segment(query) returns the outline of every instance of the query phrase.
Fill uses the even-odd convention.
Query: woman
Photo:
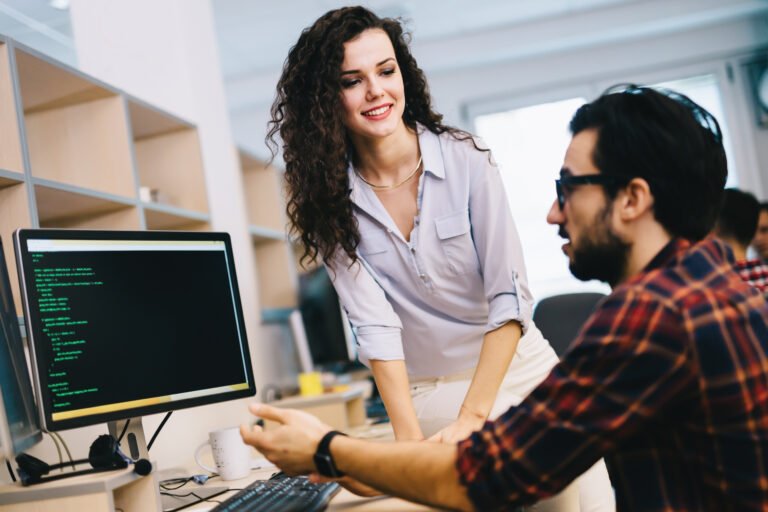
[[[283,141],[289,217],[305,248],[304,258],[322,257],[356,332],[360,360],[371,368],[398,440],[421,439],[455,443],[526,396],[547,374],[558,359],[531,321],[532,298],[527,288],[522,254],[497,167],[489,154],[469,133],[441,124],[442,117],[432,110],[425,78],[409,51],[399,22],[380,18],[362,7],[331,10],[304,31],[289,54],[278,87],[268,139],[275,150],[277,133]],[[613,499],[604,466],[600,462],[597,487],[605,491],[600,499],[609,505],[585,510],[613,510]]]

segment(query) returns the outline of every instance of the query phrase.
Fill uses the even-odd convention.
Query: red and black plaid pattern
[[[755,259],[751,260],[736,261],[736,267],[739,274],[743,280],[765,293],[768,293],[768,264],[759,259]]]
[[[526,504],[558,492],[600,458],[605,457],[616,493],[618,510],[667,511],[768,511],[768,305],[762,293],[740,280],[722,242],[709,240],[693,245],[677,239],[665,247],[643,272],[622,285],[600,303],[568,351],[546,379],[527,399],[459,444],[457,467],[477,510],[508,509],[511,505]]]

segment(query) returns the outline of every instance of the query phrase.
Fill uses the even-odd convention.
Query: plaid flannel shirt
[[[762,293],[744,283],[734,270],[732,257],[721,242],[710,239],[692,246],[683,240],[672,240],[644,270],[620,286],[598,305],[570,348],[545,381],[523,401],[458,445],[457,469],[477,510],[509,509],[556,493],[604,456],[616,491],[618,510],[667,511],[768,511],[768,305]]]
[[[765,293],[768,293],[768,264],[759,259],[754,259],[752,260],[744,260],[736,262],[736,269],[743,280]]]

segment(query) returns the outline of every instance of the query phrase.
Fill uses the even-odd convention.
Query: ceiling
[[[10,37],[42,52],[56,59],[73,65],[77,62],[68,6],[68,1],[56,0],[0,0],[0,34]]]
[[[328,10],[351,4],[340,0],[290,0],[279,2],[243,0],[213,0],[215,22],[221,51],[222,69],[226,80],[272,71],[282,66],[283,60],[303,29]],[[471,9],[467,9],[467,0],[365,0],[359,3],[370,8],[380,16],[401,17],[412,34],[414,44],[481,32],[508,25],[587,10],[602,6],[634,2],[639,0],[473,0]]]

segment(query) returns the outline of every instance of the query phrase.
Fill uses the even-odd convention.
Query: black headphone
[[[134,472],[142,476],[148,475],[152,470],[152,465],[147,459],[139,459],[135,462],[120,451],[119,443],[113,436],[106,434],[99,436],[90,446],[88,459],[84,459],[50,465],[39,459],[30,455],[22,453],[15,458],[18,465],[17,471],[24,486],[80,475],[126,468],[130,464],[134,464]],[[72,465],[84,464],[89,462],[93,469],[82,470],[45,477],[50,471]]]

